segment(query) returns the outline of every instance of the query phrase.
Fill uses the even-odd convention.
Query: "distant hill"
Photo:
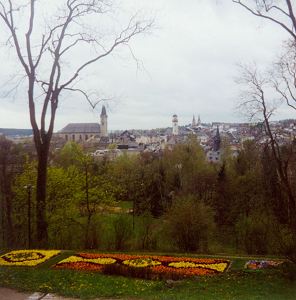
[[[0,134],[3,134],[8,137],[24,136],[28,136],[32,135],[32,129],[21,129],[5,128],[0,128]]]

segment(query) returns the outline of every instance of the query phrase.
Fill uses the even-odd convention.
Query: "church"
[[[94,140],[108,140],[107,121],[108,116],[107,115],[105,106],[103,105],[100,117],[101,123],[70,123],[58,132],[58,135],[66,141],[83,142]]]

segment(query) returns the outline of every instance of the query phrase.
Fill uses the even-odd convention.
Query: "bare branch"
[[[87,93],[83,90],[78,88],[73,88],[67,87],[63,89],[69,91],[73,92],[77,92],[83,95],[84,97],[93,109],[97,108],[96,107],[99,103],[111,100],[111,98],[102,98],[98,100],[95,100],[95,101],[91,99],[91,95]]]
[[[285,30],[292,36],[295,41],[296,37],[295,31],[296,27],[296,21],[291,2],[290,0],[285,0],[287,7],[287,11],[277,5],[272,5],[273,1],[267,3],[266,0],[254,0],[255,5],[252,8],[251,5],[246,4],[246,2],[242,0],[233,0],[231,1],[241,6],[255,16],[263,18],[277,24]],[[274,15],[274,16],[270,14],[272,10],[276,10],[276,11],[281,13],[281,15],[285,17],[286,21],[282,20],[280,16]]]
[[[295,42],[291,43],[287,43],[283,54],[273,66],[273,70],[271,72],[271,81],[275,90],[281,97],[285,101],[288,106],[296,110],[296,85],[295,87],[296,79],[296,51]]]
[[[118,46],[123,45],[127,45],[131,38],[137,35],[148,31],[152,27],[153,23],[153,21],[149,20],[151,21],[141,22],[137,21],[133,24],[135,17],[134,15],[130,20],[130,21],[127,27],[121,32],[117,38],[115,38],[114,43],[103,53],[91,59],[84,63],[79,67],[78,68],[73,76],[67,81],[63,84],[61,85],[60,89],[62,89],[68,86],[78,77],[80,72],[90,65],[98,61],[112,53]]]

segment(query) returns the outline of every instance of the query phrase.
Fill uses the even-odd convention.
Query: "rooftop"
[[[59,133],[100,133],[100,125],[97,123],[69,123],[69,124],[59,131]]]

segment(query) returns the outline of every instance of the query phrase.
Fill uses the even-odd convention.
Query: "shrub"
[[[276,224],[274,225],[278,244],[277,242],[278,252],[280,253],[286,257],[292,262],[296,265],[296,232],[292,231],[287,225],[281,224]]]
[[[214,229],[214,215],[210,207],[206,205],[201,201],[192,196],[186,196],[177,198],[170,209],[165,216],[165,225],[168,236],[173,243],[182,251],[196,251],[200,250],[204,251],[208,251],[208,240]]]
[[[271,225],[272,219],[266,212],[255,211],[248,216],[244,216],[240,218],[235,227],[236,231],[238,246],[244,250],[249,254],[267,254],[269,249],[271,248],[274,242],[272,236],[272,227]]]
[[[146,213],[139,217],[138,218],[137,226],[136,247],[137,249],[146,250],[155,250],[157,247],[157,221],[150,213]]]
[[[280,269],[284,277],[285,278],[291,281],[296,281],[296,264],[291,262],[284,262],[284,263],[280,265]]]
[[[131,237],[132,233],[132,225],[127,215],[119,215],[113,220],[114,240],[115,246],[115,250],[124,250],[126,246],[128,239]]]

